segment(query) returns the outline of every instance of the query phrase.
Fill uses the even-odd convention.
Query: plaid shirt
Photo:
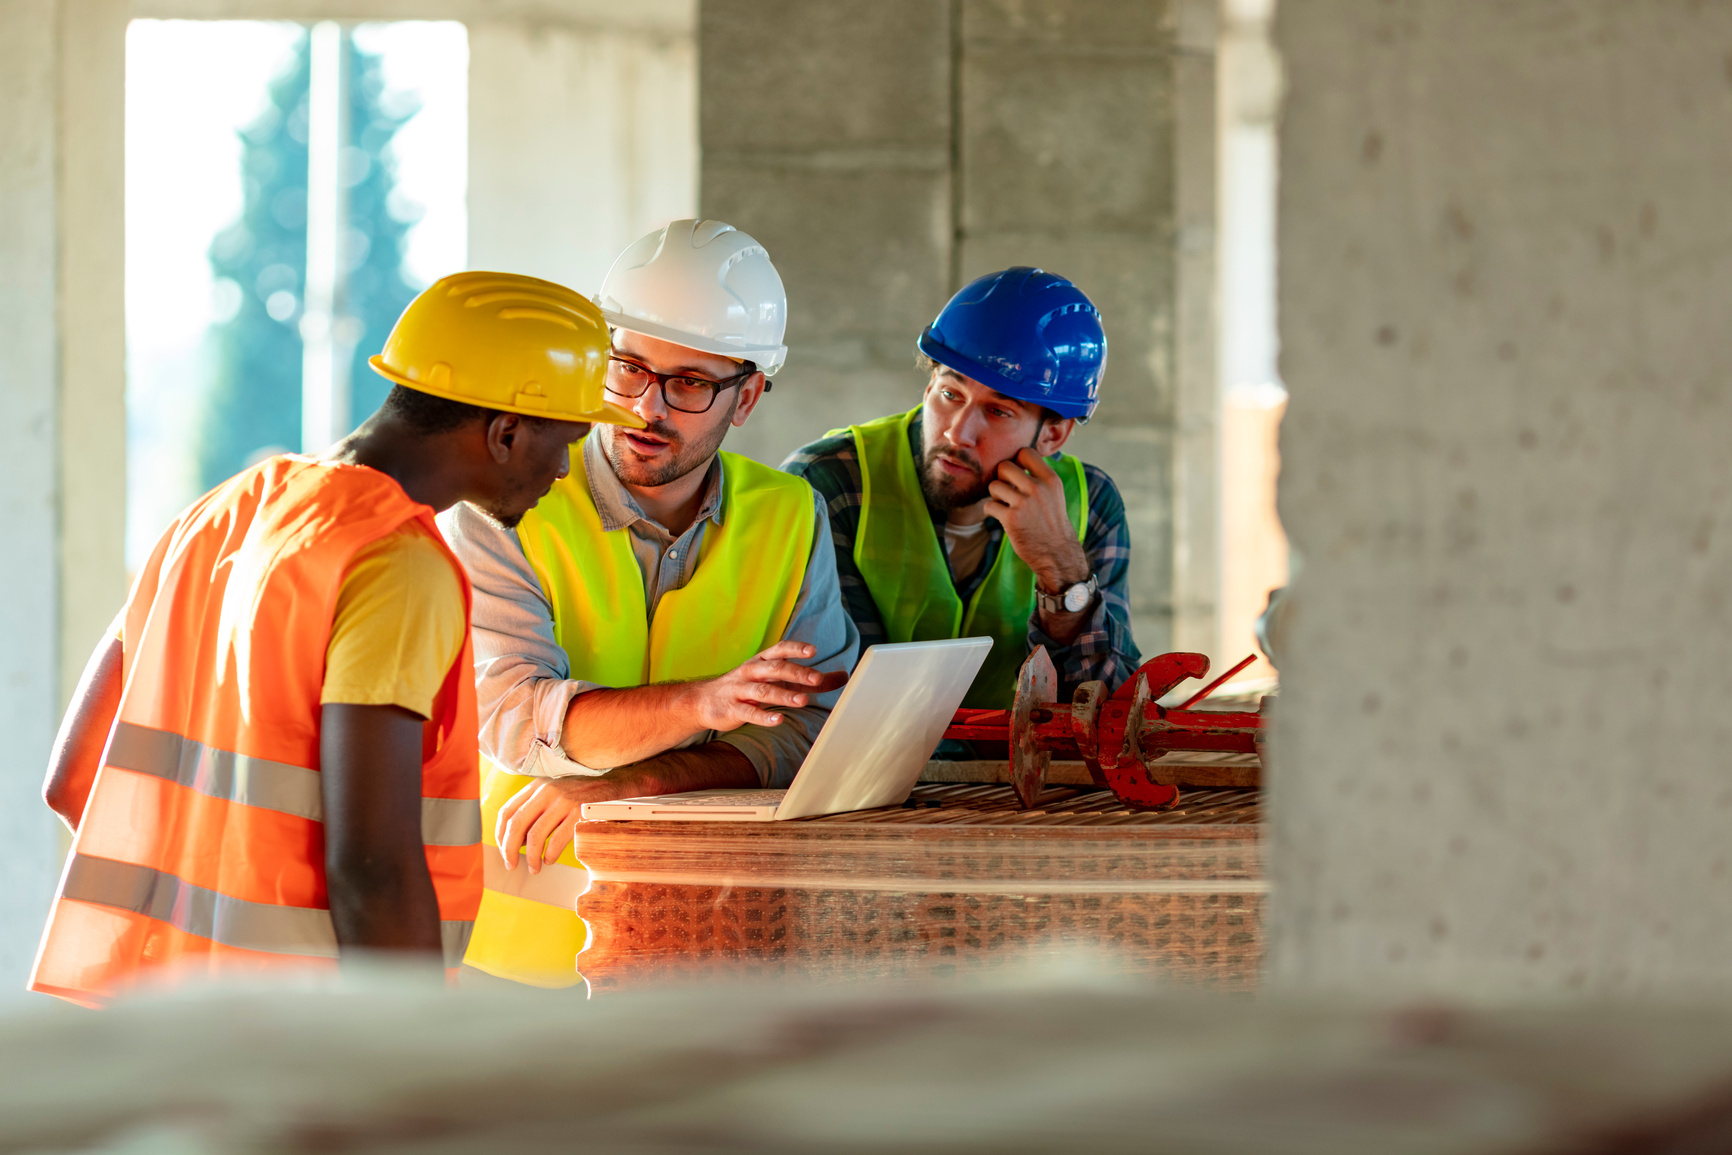
[[[1029,653],[1037,645],[1044,645],[1058,672],[1060,701],[1069,701],[1076,687],[1087,680],[1103,680],[1110,692],[1129,679],[1142,662],[1131,632],[1126,588],[1131,541],[1122,498],[1107,473],[1085,463],[1089,507],[1084,549],[1101,593],[1076,637],[1067,646],[1057,643],[1040,629],[1038,614],[1031,616],[1028,633]],[[868,645],[889,641],[884,623],[852,555],[864,489],[853,435],[845,433],[820,439],[793,452],[782,464],[782,470],[807,478],[824,500],[830,521],[844,606],[857,625],[862,653]],[[1004,539],[1003,526],[994,518],[985,522],[989,538],[984,557],[972,576],[957,585],[958,595],[965,604],[991,568]],[[921,420],[917,417],[910,427],[911,452],[920,460]],[[945,514],[930,511],[936,534],[942,531]]]

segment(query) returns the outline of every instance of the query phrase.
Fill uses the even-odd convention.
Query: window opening
[[[463,26],[449,21],[310,26],[279,22],[136,20],[128,27],[126,137],[128,412],[128,564],[135,569],[167,523],[196,496],[263,457],[290,450],[322,451],[375,408],[389,387],[365,366],[409,298],[435,278],[465,266],[467,39]]]

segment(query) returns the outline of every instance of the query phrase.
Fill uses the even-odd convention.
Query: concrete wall
[[[1276,731],[1272,974],[1282,986],[1382,994],[1444,991],[1490,999],[1576,993],[1732,991],[1732,788],[1727,639],[1732,630],[1732,476],[1726,467],[1732,416],[1732,212],[1732,5],[1669,0],[1309,2],[1281,7],[1277,32],[1290,80],[1281,145],[1280,235],[1282,366],[1292,397],[1283,437],[1282,516],[1305,563]]]
[[[58,848],[54,822],[40,801],[40,783],[58,716],[59,599],[59,331],[56,305],[59,156],[58,143],[57,5],[51,0],[0,0],[0,461],[6,462],[5,483],[0,489],[0,667],[0,821],[0,985],[15,990],[26,974],[58,869]]]
[[[767,244],[790,292],[789,363],[764,407],[730,445],[771,462],[828,428],[912,405],[924,381],[912,368],[914,340],[955,288],[976,275],[1013,264],[1037,264],[1075,279],[1102,307],[1112,348],[1103,405],[1072,446],[1115,476],[1129,507],[1136,547],[1132,578],[1136,633],[1145,652],[1166,648],[1173,633],[1175,374],[1175,8],[1146,0],[831,0],[704,0],[699,17],[702,213],[735,223]],[[770,43],[777,45],[773,67],[755,66]]]
[[[693,216],[697,207],[697,127],[695,46],[690,10],[646,26],[619,28],[588,22],[489,20],[470,23],[469,265],[538,275],[594,295],[614,257],[637,237],[674,219]]]

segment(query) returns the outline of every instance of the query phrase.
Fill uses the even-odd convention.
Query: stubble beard
[[[938,512],[946,513],[975,504],[990,497],[989,480],[980,473],[979,463],[958,454],[942,452],[935,446],[925,452],[919,472],[920,485],[928,506]],[[960,478],[952,478],[939,472],[938,460],[941,456],[976,470],[976,479],[972,484]]]
[[[726,415],[702,441],[688,445],[680,434],[667,422],[658,422],[644,431],[667,439],[671,453],[665,463],[655,466],[637,459],[621,436],[618,427],[608,426],[603,443],[604,453],[616,476],[623,483],[648,489],[670,484],[701,467],[706,467],[724,440],[738,403],[737,395]]]

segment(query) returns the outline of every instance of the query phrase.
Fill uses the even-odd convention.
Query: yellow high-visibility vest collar
[[[910,426],[922,410],[917,408],[828,434],[850,433],[854,439],[862,478],[862,506],[852,554],[892,642],[990,636],[994,643],[964,702],[974,708],[1010,708],[1018,671],[1026,656],[1028,627],[1036,607],[1036,577],[1005,540],[966,607],[957,591],[920,485],[909,437]],[[1081,540],[1087,530],[1087,482],[1080,460],[1063,454],[1054,466],[1063,483],[1069,517]]]
[[[616,687],[713,677],[736,667],[783,638],[803,583],[817,527],[814,493],[806,481],[730,453],[722,453],[722,519],[705,527],[696,571],[685,587],[662,595],[653,622],[648,617],[643,575],[631,551],[627,528],[605,531],[590,492],[582,448],[574,448],[571,471],[521,522],[517,531],[526,556],[552,608],[555,638],[570,660],[570,678]],[[587,942],[585,925],[565,899],[556,904],[494,887],[503,872],[494,871],[485,892],[465,962],[498,977],[545,987],[567,987],[582,981],[575,960]],[[484,853],[497,856],[494,823],[500,807],[534,778],[508,772],[482,758]],[[558,859],[561,866],[583,869],[570,846]]]

